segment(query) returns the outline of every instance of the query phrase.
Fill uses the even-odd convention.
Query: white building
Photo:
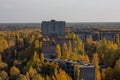
[[[42,29],[42,32],[43,36],[64,36],[65,34],[65,21],[58,21],[53,20],[49,21],[43,21],[41,25]]]

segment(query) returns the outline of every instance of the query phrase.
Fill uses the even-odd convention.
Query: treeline
[[[71,80],[71,78],[66,72],[61,69],[57,63],[53,62],[49,62],[44,60],[44,56],[42,52],[41,54],[42,38],[42,36],[39,29],[35,31],[30,29],[25,30],[12,32],[3,32],[5,31],[0,32],[1,36],[0,34],[0,79],[3,80]]]
[[[13,31],[27,29],[35,29],[38,28],[36,29],[40,28],[41,24],[40,26],[40,23],[0,23],[0,31]]]
[[[25,29],[27,30],[11,31],[1,31],[0,34],[0,79],[5,80],[70,80],[72,79],[66,72],[61,69],[57,63],[53,62],[49,62],[44,60],[44,56],[42,52],[42,41],[49,41],[51,40],[49,37],[45,38],[42,37],[40,29],[32,30],[34,29]],[[120,80],[120,72],[119,68],[120,64],[120,54],[119,41],[120,41],[118,33],[116,36],[115,41],[109,41],[104,38],[102,40],[98,41],[94,41],[90,38],[87,38],[85,42],[82,41],[79,37],[79,36],[74,33],[70,33],[69,28],[64,39],[65,39],[69,42],[65,42],[61,45],[59,44],[55,44],[56,46],[56,51],[58,60],[59,59],[69,60],[82,61],[91,62],[95,65],[96,75],[96,80]],[[101,64],[106,66],[106,68],[104,69],[99,68],[101,67]],[[78,73],[75,74],[78,76]],[[77,71],[78,71],[77,67],[76,70]]]

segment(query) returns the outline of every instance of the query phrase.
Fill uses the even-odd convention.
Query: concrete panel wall
[[[63,21],[55,21],[51,20],[53,21],[46,21],[42,22],[42,26],[41,24],[42,28],[42,32],[43,36],[45,35],[49,36],[51,34],[57,34],[59,36],[64,36],[65,34],[65,22]]]

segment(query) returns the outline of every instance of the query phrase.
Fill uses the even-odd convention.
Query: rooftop
[[[79,64],[80,68],[94,68],[95,66],[91,63],[86,62],[82,61],[78,61],[68,60],[56,59],[44,59],[48,61],[58,62],[60,64],[67,64],[72,65]]]

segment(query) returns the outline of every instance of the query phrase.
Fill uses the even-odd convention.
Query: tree
[[[68,50],[67,45],[66,43],[63,43],[62,52],[62,59],[68,59],[69,58],[69,54]]]
[[[115,41],[119,47],[120,44],[120,35],[118,34],[116,34],[115,37]]]
[[[113,70],[114,70],[113,75],[114,79],[116,80],[120,80],[120,60],[119,58],[116,62],[115,67]]]
[[[81,55],[83,55],[85,53],[84,44],[81,39],[80,40],[78,35],[77,34],[76,39],[77,43],[76,41],[77,44],[76,45],[77,53]]]
[[[21,74],[20,73],[20,71],[17,67],[13,66],[10,70],[10,75],[12,76]]]
[[[39,55],[38,54],[35,50],[34,54],[33,59],[36,64],[41,62],[41,60],[40,59],[42,56],[44,57],[44,55],[41,54],[40,56],[41,56],[39,59]]]
[[[40,74],[36,74],[33,78],[32,80],[44,80],[44,79]]]
[[[47,75],[45,78],[45,80],[50,80],[49,76]]]
[[[2,37],[0,37],[0,53],[4,51],[3,50],[7,49],[8,48],[8,44],[6,40]]]
[[[41,62],[44,63],[44,54],[42,52],[40,55]]]
[[[68,45],[69,57],[73,52],[73,50],[71,40],[69,40]]]
[[[35,69],[34,71],[33,67],[30,67],[28,71],[30,77],[33,77],[35,73]]]
[[[18,80],[27,80],[26,76],[25,76],[21,74],[15,79]]]
[[[27,79],[28,80],[30,80],[30,76],[28,72],[26,72],[26,75],[25,75]]]
[[[94,56],[92,56],[96,51],[97,47],[97,43],[90,38],[87,38],[85,44],[85,50],[87,54],[90,58],[90,59]]]
[[[99,67],[99,58],[97,53],[95,53],[94,55],[93,53],[93,58],[92,62],[95,66],[96,78],[96,80],[101,80],[101,77]]]
[[[8,73],[4,71],[1,71],[0,73],[0,77],[4,80],[8,80]]]
[[[35,40],[35,48],[39,48],[40,47],[39,42],[39,40]]]
[[[74,80],[80,80],[80,68],[79,64],[75,64],[77,65],[74,65]]]
[[[40,40],[35,40],[35,51],[37,51],[40,55],[41,51],[42,42],[38,41]]]
[[[59,44],[57,44],[56,47],[57,59],[61,59],[61,49]]]
[[[66,31],[66,38],[71,39],[71,37],[70,28],[67,28]]]
[[[113,73],[113,69],[111,68],[109,66],[105,72],[105,80],[114,80]],[[116,79],[115,78],[115,80],[116,80]]]
[[[118,59],[118,54],[119,56],[118,51],[119,53],[117,44],[111,41],[107,41],[106,39],[103,39],[99,41],[98,44],[97,48],[97,52],[100,58],[100,59],[105,65],[110,66],[114,66],[115,61]],[[111,59],[108,59],[109,58]]]
[[[71,35],[71,39],[75,39],[76,38],[76,34],[72,32]]]
[[[120,60],[119,58],[116,62],[115,67],[116,69],[120,69]]]
[[[2,61],[2,57],[0,53],[0,63]]]

